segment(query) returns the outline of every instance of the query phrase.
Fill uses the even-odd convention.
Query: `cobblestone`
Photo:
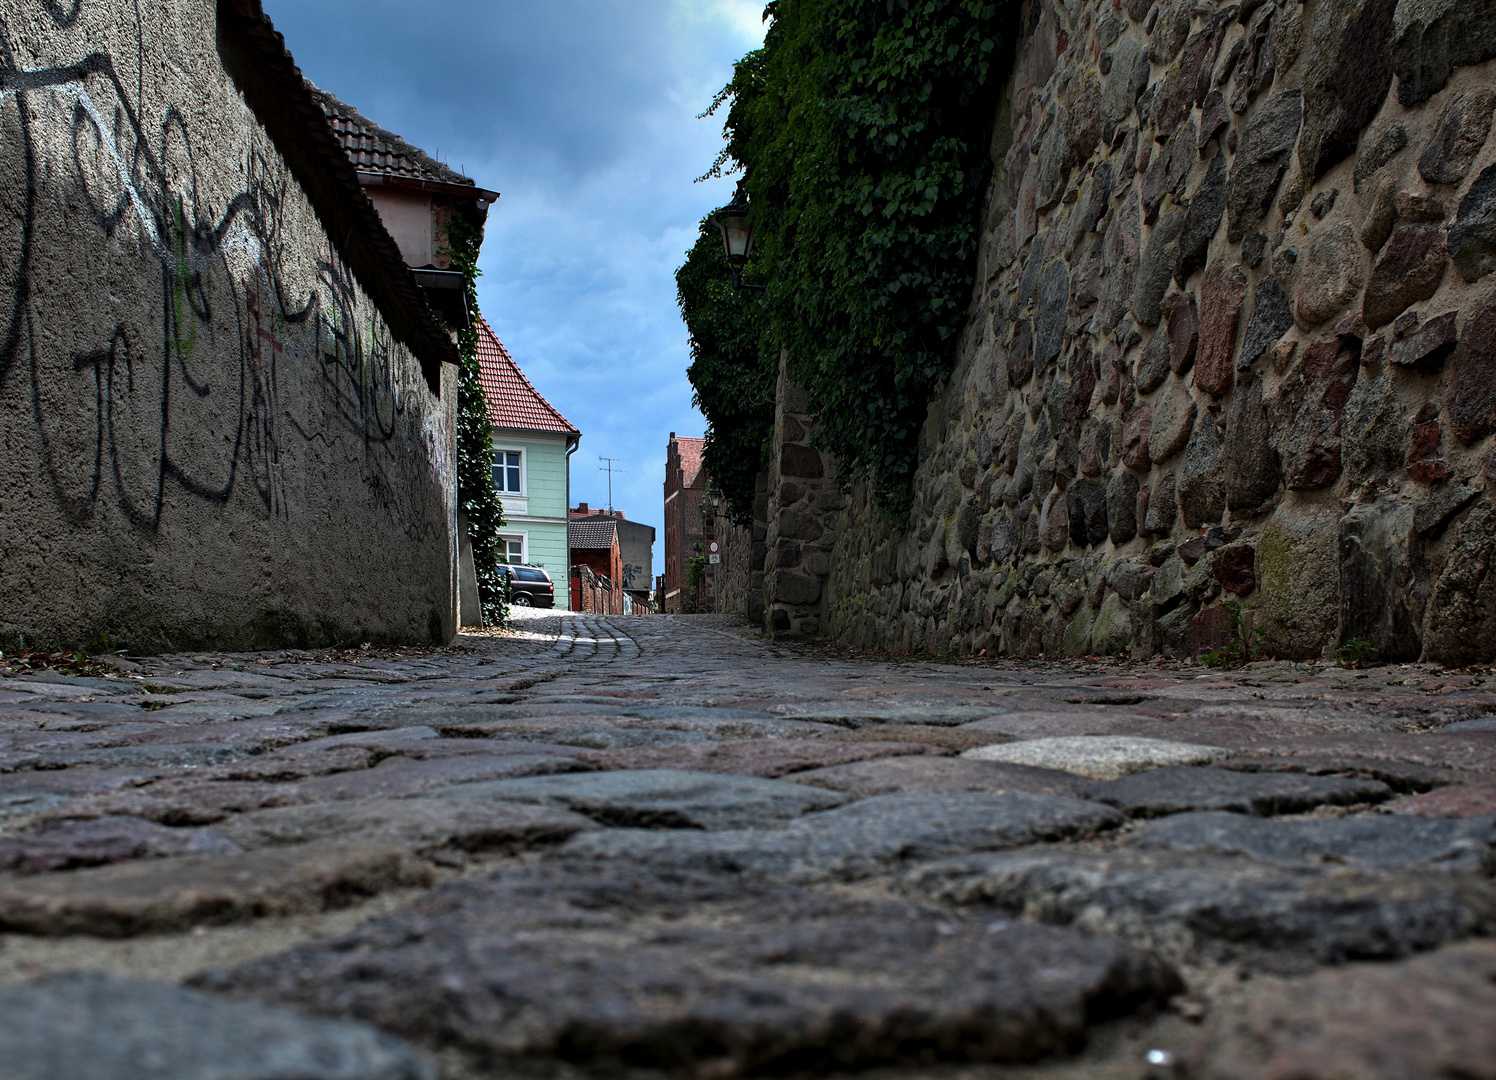
[[[726,616],[611,618],[526,611],[511,630],[465,635],[451,648],[117,658],[116,674],[83,678],[45,671],[0,679],[0,984],[21,1010],[60,1000],[56,973],[84,970],[144,980],[141,1001],[167,1001],[184,978],[208,992],[192,1002],[239,998],[384,1030],[428,1053],[444,1080],[607,1071],[641,1076],[866,1070],[891,1078],[991,1075],[1118,1080],[1144,1077],[1143,1049],[1158,1048],[1211,1074],[1267,1078],[1283,1054],[1330,1075],[1345,1031],[1347,1062],[1374,1060],[1399,970],[1436,987],[1477,985],[1471,940],[1496,930],[1496,695],[1488,673],[1406,665],[1347,671],[1275,662],[1224,672],[1181,663],[903,660],[765,640]],[[1367,960],[1376,978],[1304,1027],[1278,1030],[1273,998]],[[355,1026],[334,1033],[418,1076],[428,1065]],[[1251,1030],[1227,1018],[1262,1015]]]

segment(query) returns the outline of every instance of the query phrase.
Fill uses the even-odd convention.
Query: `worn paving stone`
[[[811,811],[829,809],[846,801],[844,796],[805,785],[746,776],[679,770],[628,770],[457,785],[435,792],[434,798],[460,800],[499,800],[548,804],[568,808],[609,826],[669,829],[746,829],[781,823]]]
[[[115,816],[81,821],[63,821],[9,836],[0,835],[0,870],[13,870],[19,873],[39,873],[120,862],[137,858],[192,854],[219,854],[236,852],[240,848],[213,829],[173,829],[141,818]]]
[[[1263,817],[1304,812],[1321,805],[1344,806],[1382,802],[1392,796],[1391,789],[1380,781],[1317,777],[1290,773],[1245,773],[1216,768],[1167,766],[1088,786],[1085,796],[1116,807],[1131,817],[1151,818],[1189,811],[1226,811]]]
[[[1307,754],[1300,756],[1266,756],[1228,759],[1218,766],[1229,770],[1258,773],[1277,772],[1302,773],[1317,776],[1334,776],[1378,780],[1400,794],[1425,792],[1449,785],[1457,785],[1479,777],[1479,775],[1444,767],[1382,759]]]
[[[1286,739],[1270,750],[1276,756],[1343,757],[1350,759],[1372,758],[1412,765],[1424,765],[1496,775],[1496,732],[1480,731],[1453,731],[1446,728],[1424,735],[1374,730],[1357,733],[1347,732]]]
[[[871,740],[861,743],[835,742],[823,739],[769,739],[737,740],[580,752],[580,759],[601,769],[666,769],[739,774],[771,779],[858,761],[906,755],[923,755],[941,750],[919,743]]]
[[[1024,1061],[1078,1044],[1090,1023],[1162,1001],[1182,987],[1176,972],[1150,954],[1111,940],[1056,928],[1010,925],[931,912],[900,901],[846,899],[786,886],[751,888],[735,877],[610,863],[560,862],[517,868],[445,887],[409,908],[337,939],[201,978],[200,985],[215,992],[292,1003],[326,1014],[368,1021],[434,1049],[456,1047],[500,1072],[537,1059],[557,1059],[603,1072],[629,1065],[720,1077],[936,1060]]]
[[[322,911],[395,887],[432,884],[432,868],[403,846],[359,845],[331,842],[218,856],[185,856],[164,860],[140,861],[31,877],[0,877],[0,928],[32,934],[90,934],[102,937],[120,937],[149,932],[182,931],[200,924],[215,925],[263,916]]]
[[[1236,854],[1289,865],[1336,863],[1373,869],[1416,868],[1427,871],[1496,872],[1496,818],[1434,819],[1389,815],[1375,815],[1322,820],[1275,821],[1222,812],[1199,812],[1171,816],[1151,823],[1136,842],[1139,848]]]
[[[52,771],[0,774],[0,819],[29,816],[54,809],[80,797],[108,793],[151,778],[152,774],[149,770],[60,770]]]
[[[1110,735],[1126,729],[1139,717],[1125,713],[1118,715],[1108,710],[1096,709],[1078,709],[1065,712],[1033,711],[1017,711],[964,725],[959,730],[966,732],[1008,736],[1017,739],[1032,739],[1041,737],[1083,735]],[[983,745],[997,743],[997,739],[989,738]]]
[[[220,823],[213,831],[244,850],[300,844],[334,838],[361,844],[405,844],[424,854],[440,849],[513,852],[560,843],[577,833],[599,827],[589,817],[552,806],[470,799],[411,798],[367,799],[265,809],[236,815]]]
[[[87,819],[110,815],[131,816],[175,827],[211,825],[234,813],[274,806],[291,805],[314,800],[302,794],[298,785],[244,781],[215,781],[187,776],[161,779],[141,788],[74,800],[41,815],[43,820]]]
[[[1020,765],[946,757],[921,756],[917,757],[883,757],[796,773],[796,782],[844,792],[856,798],[908,792],[980,792],[997,795],[1048,795],[1079,796],[1083,784],[1069,773]]]
[[[1392,813],[1425,817],[1446,818],[1464,818],[1496,815],[1496,782],[1484,782],[1452,785],[1416,796],[1392,807]]]
[[[908,895],[967,907],[984,906],[1027,921],[1064,925],[1118,937],[1177,961],[1245,964],[1288,973],[1356,959],[1394,959],[1489,931],[1496,922],[1496,886],[1479,879],[1428,877],[1390,878],[1382,874],[1281,865],[1215,854],[1144,851],[1093,853],[1049,849],[946,860],[914,869],[899,880],[899,888]]]
[[[868,797],[839,809],[806,816],[780,829],[735,830],[712,833],[682,830],[609,830],[571,840],[562,851],[580,857],[626,860],[660,866],[703,867],[774,880],[809,881],[833,879],[849,880],[895,871],[908,862],[1095,834],[1118,826],[1124,819],[1113,809],[1070,797],[921,792]]]
[[[463,783],[586,771],[591,767],[574,756],[549,753],[516,754],[472,755],[432,760],[415,760],[403,757],[389,757],[370,769],[343,772],[298,782],[296,788],[302,800],[311,801],[402,796]]]
[[[1227,756],[1227,751],[1219,747],[1140,737],[1119,736],[1069,736],[1037,739],[979,748],[965,752],[962,756],[971,760],[1007,762],[1061,770],[1101,781],[1166,765],[1192,765],[1207,764]]]
[[[1391,965],[1356,965],[1277,984],[1235,1009],[1212,1019],[1198,1044],[1185,1059],[1191,1075],[1207,1080],[1335,1080],[1353,1076],[1361,1080],[1455,1077],[1488,1080],[1496,1075],[1496,983],[1496,942],[1471,942]]]
[[[191,989],[96,973],[76,973],[48,977],[16,986],[0,987],[0,1060],[8,1080],[294,1080],[437,1080],[435,1064],[403,1041],[369,1025],[313,1017],[252,1002],[234,1002]]]

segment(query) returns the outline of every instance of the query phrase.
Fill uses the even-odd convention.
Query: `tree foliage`
[[[737,62],[733,79],[712,105],[726,106],[726,148],[708,176],[741,170],[754,215],[756,252],[751,271],[768,289],[752,313],[761,337],[756,357],[787,348],[790,374],[804,386],[821,427],[819,441],[856,474],[871,479],[885,507],[899,504],[917,460],[918,435],[928,401],[949,374],[971,294],[980,232],[980,206],[990,169],[988,148],[1007,13],[989,0],[773,0],[764,11],[771,21],[763,47]],[[719,442],[752,440],[735,434],[737,402],[706,378],[696,384],[700,404]],[[700,315],[700,304],[724,304],[713,289],[689,294],[681,292],[699,368],[712,348],[694,327],[722,319]]]
[[[498,568],[503,556],[503,545],[499,534],[505,523],[502,506],[493,482],[493,456],[490,421],[479,374],[477,352],[478,330],[475,322],[458,334],[458,346],[461,359],[458,390],[457,437],[458,506],[467,519],[481,609],[485,625],[502,625],[508,618],[507,592]],[[448,224],[448,242],[453,268],[463,272],[468,309],[476,320],[478,313],[476,287],[479,235],[476,226],[460,213],[453,213]]]
[[[755,293],[734,290],[726,273],[720,236],[714,226],[703,220],[698,240],[677,272],[678,299],[691,339],[692,363],[687,373],[694,389],[694,402],[708,420],[703,456],[707,472],[724,493],[730,516],[741,525],[750,522],[755,491],[755,475],[764,465],[772,432],[777,361],[762,357],[764,315]]]

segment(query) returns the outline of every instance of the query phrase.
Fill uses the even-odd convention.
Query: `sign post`
[[[708,544],[708,556],[709,564],[716,566],[721,563],[720,545],[718,541],[712,539]],[[714,602],[713,613],[719,613],[719,602],[720,594],[718,578],[719,571],[713,570]]]

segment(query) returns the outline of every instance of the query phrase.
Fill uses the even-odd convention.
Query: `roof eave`
[[[333,247],[379,309],[393,336],[414,352],[430,390],[440,396],[442,363],[460,363],[457,348],[438,322],[358,178],[342,146],[333,133],[322,107],[314,100],[283,39],[264,12],[260,0],[217,0],[219,52],[225,67],[253,113],[271,137],[291,173],[308,198]]]

